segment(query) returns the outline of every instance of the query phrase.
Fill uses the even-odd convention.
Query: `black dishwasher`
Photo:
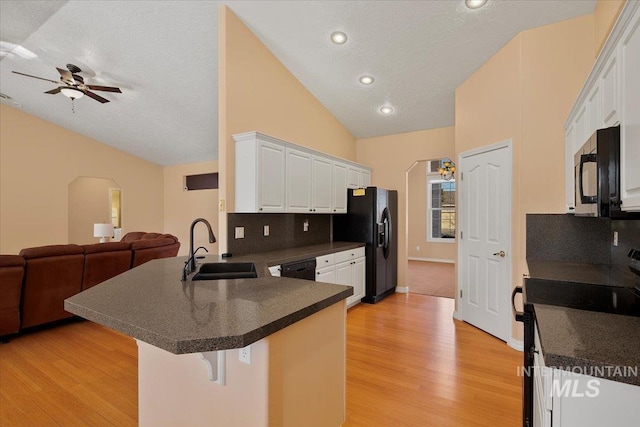
[[[315,281],[315,274],[316,262],[315,258],[311,259],[281,264],[281,277],[289,277],[302,279]]]

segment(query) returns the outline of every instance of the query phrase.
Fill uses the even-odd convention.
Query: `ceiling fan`
[[[60,74],[60,82],[15,71],[13,73],[29,77],[47,81],[60,85],[56,88],[45,92],[47,94],[54,94],[61,93],[72,100],[78,99],[85,95],[101,103],[106,103],[110,101],[90,91],[89,89],[94,90],[118,93],[122,93],[119,88],[113,87],[85,84],[83,77],[77,74],[83,70],[72,64],[66,64],[67,70],[56,68]]]

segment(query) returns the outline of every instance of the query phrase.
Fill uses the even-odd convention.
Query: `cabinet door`
[[[599,86],[596,84],[589,95],[587,99],[587,109],[589,117],[588,120],[587,134],[590,135],[594,133],[598,129],[602,128],[604,120],[603,121],[601,110],[601,94]]]
[[[258,204],[260,212],[285,212],[285,147],[264,141],[259,141],[258,148],[259,153],[258,158],[258,164],[259,172],[258,177],[259,181],[257,184],[259,197]]]
[[[359,188],[360,182],[360,169],[353,166],[348,166],[347,177],[347,187],[350,189],[355,189]]]
[[[615,125],[618,121],[618,109],[618,65],[617,57],[614,53],[605,67],[600,80],[600,84],[602,92],[602,115],[604,122],[604,127],[610,127]]]
[[[336,283],[336,271],[335,266],[327,266],[329,267],[324,267],[316,270],[316,281],[326,283]]]
[[[316,213],[331,213],[332,185],[332,161],[326,158],[317,156],[312,156],[312,211]]]
[[[354,294],[351,298],[356,302],[360,302],[361,298],[365,297],[366,271],[366,257],[362,257],[355,260],[352,265],[352,285],[354,288]]]
[[[630,211],[640,211],[640,68],[640,8],[637,9],[631,22],[622,37],[620,49],[621,85],[622,89],[621,94],[622,105],[621,112],[621,185],[622,210]]]
[[[305,152],[287,148],[286,151],[286,186],[287,190],[286,195],[287,212],[310,212],[311,208],[311,154]]]
[[[345,262],[335,265],[336,279],[335,283],[338,284],[348,286],[352,286],[352,261]]]
[[[347,209],[347,167],[344,163],[333,162],[332,199],[332,209],[333,213],[346,213]]]
[[[371,185],[371,172],[367,170],[361,170],[360,173],[360,186],[361,188],[365,188]]]
[[[584,104],[579,111],[576,117],[574,125],[574,153],[586,142],[590,135],[588,132],[587,127],[588,118],[586,110],[586,104]]]

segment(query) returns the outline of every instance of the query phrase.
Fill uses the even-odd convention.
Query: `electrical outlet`
[[[303,231],[306,232],[309,230],[309,221],[307,220],[305,220],[303,224]]]
[[[619,232],[615,231],[613,233],[613,246],[618,246],[618,233]]]
[[[270,232],[270,229],[269,225],[264,225],[264,236],[269,236]]]
[[[239,361],[248,365],[252,364],[251,363],[251,345],[239,349]]]
[[[235,239],[243,239],[244,237],[244,227],[235,227]]]
[[[416,246],[416,250],[419,251],[420,251],[420,246]]]

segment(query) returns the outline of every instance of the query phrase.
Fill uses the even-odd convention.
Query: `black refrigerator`
[[[398,196],[396,190],[387,190],[375,187],[368,187],[364,189],[348,189],[347,215],[333,215],[333,241],[366,242],[366,295],[361,301],[374,304],[389,294],[394,292],[397,284],[397,228]]]

